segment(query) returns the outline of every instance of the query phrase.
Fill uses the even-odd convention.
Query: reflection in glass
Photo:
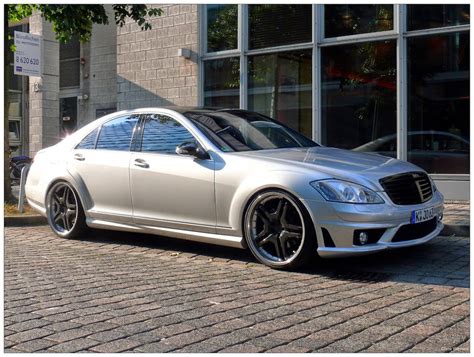
[[[301,50],[303,51],[286,52],[273,54],[250,56],[248,60],[248,109],[271,117],[300,132],[310,138],[312,137],[312,91],[311,87],[312,79],[312,57],[311,50]]]
[[[249,5],[249,48],[254,49],[308,42],[312,41],[312,5],[267,5]]]
[[[322,49],[322,140],[323,145],[333,146],[346,149],[354,149],[362,151],[372,151],[370,145],[358,147],[389,135],[396,133],[396,41],[380,41],[357,44],[326,47]],[[396,139],[395,145],[391,156],[396,156]]]
[[[19,144],[20,142],[20,121],[18,120],[9,120],[9,140],[10,144]]]
[[[239,108],[239,86],[240,88],[239,58],[235,57],[233,58],[229,58],[205,61],[204,64],[204,105],[214,107]]]
[[[9,108],[8,113],[9,117],[20,118],[22,115],[22,94],[21,92],[17,92],[9,91],[9,104],[8,102]]]
[[[463,5],[408,5],[408,30],[416,30],[441,27],[461,25],[470,23],[470,12],[468,3]]]
[[[195,139],[189,131],[173,118],[163,115],[156,114],[152,115],[148,115],[144,127],[141,152],[159,152],[171,154],[176,154],[176,147],[186,142],[195,142]]]
[[[324,5],[324,32],[326,38],[351,35],[374,32],[393,30],[393,5]]]
[[[207,7],[207,52],[214,52],[228,50],[237,49],[238,9],[238,5],[231,5],[209,4]]]
[[[13,65],[10,65],[6,68],[8,68],[9,84],[9,89],[12,90],[17,91],[21,91],[23,88],[23,83],[22,79],[25,77],[18,75],[14,75]]]
[[[470,105],[469,82],[470,60],[469,33],[454,33],[425,37],[414,37],[408,39],[408,127],[410,134],[408,138],[408,160],[422,167],[430,173],[446,173],[465,174],[469,173],[469,131]]]

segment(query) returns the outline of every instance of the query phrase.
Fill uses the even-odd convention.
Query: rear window
[[[98,132],[98,128],[97,128],[94,130],[85,137],[76,147],[76,149],[93,149],[95,148],[95,144]]]
[[[133,132],[139,120],[139,115],[131,115],[114,119],[102,125],[97,142],[96,149],[123,151],[129,151]]]

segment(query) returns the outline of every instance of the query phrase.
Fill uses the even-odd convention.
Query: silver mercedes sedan
[[[425,243],[438,235],[442,229],[443,197],[425,171],[412,164],[376,154],[355,152],[322,146],[280,123],[258,113],[235,109],[179,108],[146,108],[111,114],[94,121],[57,144],[37,153],[27,178],[26,193],[29,204],[47,218],[54,233],[64,238],[81,237],[89,227],[96,228],[146,233],[249,249],[259,261],[273,268],[290,269],[309,262],[318,257],[338,257],[375,252]]]

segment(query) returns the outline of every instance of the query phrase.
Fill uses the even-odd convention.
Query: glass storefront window
[[[235,57],[229,58],[204,61],[204,105],[214,107],[239,108],[240,69],[239,58]]]
[[[312,5],[266,5],[249,5],[249,49],[255,49],[300,43],[312,42]]]
[[[271,117],[300,132],[310,138],[312,137],[312,50],[307,50],[250,56],[248,60],[248,108]]]
[[[237,37],[238,25],[238,5],[230,5],[210,4],[206,6],[207,12],[207,52],[214,52],[228,50],[237,49],[238,45]]]
[[[13,91],[9,91],[9,105],[8,116],[10,117],[17,118],[21,118],[22,116],[22,94],[21,92]]]
[[[13,65],[9,65],[8,67],[9,85],[9,89],[11,90],[18,91],[22,91],[23,87],[23,76],[17,75],[14,74]]]
[[[393,5],[324,5],[324,32],[326,38],[353,35],[374,32],[393,30]]]
[[[469,167],[470,76],[469,71],[470,54],[469,33],[454,33],[433,36],[413,37],[408,40],[408,160],[432,173],[469,174]]]
[[[322,81],[321,85],[322,121],[322,143],[325,145],[360,151],[377,151],[396,158],[396,41],[379,41],[346,45],[326,47],[322,48]]]
[[[9,120],[9,138],[10,144],[14,145],[18,145],[20,142],[20,121],[18,120]]]
[[[73,37],[69,42],[65,43],[60,43],[59,58],[60,56],[60,88],[76,87],[80,87],[80,42],[78,37]]]
[[[469,4],[459,5],[440,5],[432,4],[430,5],[408,5],[408,30],[417,30],[442,27],[466,24],[470,24],[470,13]]]

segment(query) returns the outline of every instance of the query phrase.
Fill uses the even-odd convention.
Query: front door
[[[143,130],[143,136],[141,148],[136,152],[132,152],[130,160],[130,180],[134,222],[138,224],[147,224],[170,228],[185,229],[208,232],[214,232],[216,221],[214,185],[214,162],[210,160],[201,160],[191,156],[178,156],[175,151],[177,146],[185,142],[195,141],[193,135],[181,124],[175,119],[165,115],[157,114],[145,115]]]

